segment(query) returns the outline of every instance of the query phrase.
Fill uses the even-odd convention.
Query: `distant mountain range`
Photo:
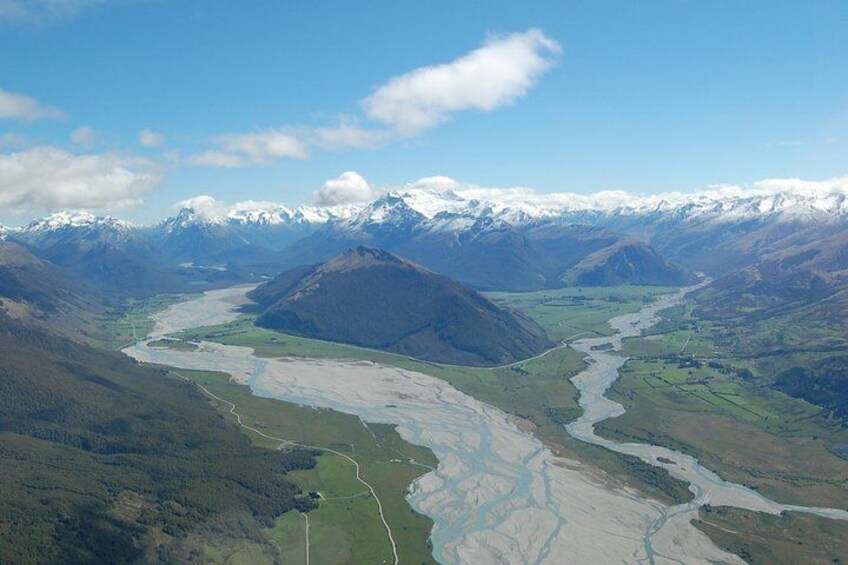
[[[83,213],[59,213],[17,229],[5,228],[5,238],[31,246],[40,256],[98,279],[106,286],[132,278],[140,289],[173,289],[203,281],[213,284],[275,274],[285,269],[320,262],[361,244],[390,250],[435,271],[485,290],[531,290],[577,284],[586,285],[643,284],[678,285],[693,281],[691,271],[703,271],[716,279],[758,265],[764,258],[789,253],[803,244],[814,247],[817,241],[836,241],[827,245],[839,247],[848,219],[846,190],[788,186],[783,190],[748,192],[721,190],[705,195],[671,195],[635,198],[614,193],[592,196],[570,195],[500,196],[491,200],[471,198],[449,190],[413,189],[394,191],[366,204],[348,206],[287,208],[276,205],[248,202],[214,214],[190,207],[154,226],[133,226],[120,220]],[[821,256],[812,270],[835,271],[827,260]]]
[[[297,269],[282,274],[249,294],[263,308],[257,324],[292,334],[386,350],[436,362],[472,365],[495,365],[511,363],[538,354],[549,345],[542,329],[522,315],[499,306],[472,289],[385,251],[360,246],[317,266]]]

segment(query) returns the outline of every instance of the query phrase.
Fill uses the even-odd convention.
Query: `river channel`
[[[403,440],[432,449],[440,464],[410,485],[408,500],[413,508],[433,519],[433,556],[442,563],[743,563],[741,559],[718,548],[689,522],[703,503],[722,504],[773,513],[789,510],[807,511],[834,518],[848,519],[845,511],[794,507],[775,503],[742,486],[726,482],[688,456],[652,445],[613,442],[594,435],[594,423],[623,413],[623,407],[603,396],[626,359],[615,354],[625,337],[635,335],[657,322],[657,312],[682,300],[683,291],[664,296],[638,313],[612,319],[615,336],[580,340],[572,345],[587,355],[589,367],[572,379],[580,391],[584,415],[567,428],[575,438],[638,457],[690,482],[696,497],[690,504],[667,507],[632,490],[613,485],[582,463],[556,456],[531,433],[522,429],[514,417],[458,391],[445,381],[425,374],[359,360],[257,357],[251,348],[199,342],[197,350],[187,351],[149,346],[150,342],[180,331],[232,321],[240,315],[235,305],[249,287],[236,287],[206,292],[198,298],[176,304],[155,315],[155,327],[149,336],[123,351],[139,361],[185,369],[225,371],[239,384],[247,385],[255,395],[303,405],[328,408],[358,416],[362,421],[395,425]]]

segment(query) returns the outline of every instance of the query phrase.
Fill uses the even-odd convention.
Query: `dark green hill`
[[[312,506],[286,477],[286,470],[314,466],[312,454],[302,451],[290,452],[274,451],[251,446],[248,438],[216,412],[195,387],[153,369],[142,367],[123,355],[97,350],[0,317],[0,477],[0,563],[93,563],[180,562],[190,557],[184,540],[190,535],[214,535],[220,539],[264,541],[260,529],[288,510]]]
[[[693,275],[665,258],[648,245],[634,240],[623,238],[608,246],[589,254],[565,272],[561,279],[565,284],[588,286],[611,286],[627,284],[654,285],[683,285],[695,282]]]
[[[0,241],[0,551],[0,563],[98,563],[185,562],[205,535],[240,543],[247,537],[268,544],[260,530],[289,509],[311,507],[286,475],[286,470],[314,466],[312,453],[272,451],[251,446],[248,438],[222,417],[193,386],[155,369],[141,366],[124,355],[86,345],[85,326],[92,314],[106,310],[101,296],[67,270],[34,256],[25,246]]]
[[[783,238],[781,248],[763,255],[755,265],[732,272],[716,280],[695,294],[698,316],[722,327],[721,338],[737,355],[750,358],[769,384],[787,393],[823,407],[848,425],[848,305],[848,235],[842,230],[821,238],[822,229],[796,232]]]
[[[37,257],[27,247],[8,241],[0,241],[0,318],[4,317],[70,337],[78,341],[90,341],[88,337],[97,331],[93,323],[94,316],[103,312],[106,307],[104,297],[70,271]]]
[[[496,365],[509,363],[537,354],[549,345],[544,333],[536,324],[519,314],[496,305],[472,289],[384,251],[359,247],[320,265],[287,272],[253,291],[249,296],[262,306],[259,325],[293,334],[385,350],[438,362],[473,365]]]

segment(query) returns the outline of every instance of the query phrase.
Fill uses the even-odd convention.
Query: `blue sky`
[[[821,179],[845,175],[848,151],[848,3],[842,1],[788,2],[773,1],[389,2],[286,2],[261,0],[0,0],[0,222],[17,223],[62,207],[97,208],[143,222],[165,217],[175,202],[204,193],[225,201],[268,200],[294,205],[308,202],[326,180],[354,170],[374,186],[392,186],[439,174],[490,187],[524,186],[545,192],[623,189],[641,193],[699,189],[716,183],[749,183],[774,176]]]

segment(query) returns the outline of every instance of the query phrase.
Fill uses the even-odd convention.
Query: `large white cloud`
[[[361,126],[356,116],[342,115],[336,125],[324,126],[293,125],[247,133],[232,133],[216,136],[210,140],[214,147],[187,157],[187,162],[194,165],[231,168],[270,164],[281,158],[307,159],[311,147],[331,150],[342,148],[372,148],[394,138],[416,135],[448,119],[456,112],[473,109],[487,111],[513,103],[526,94],[536,83],[540,75],[553,65],[560,48],[558,43],[536,28],[524,32],[491,38],[480,47],[447,64],[419,68],[389,80],[361,102],[366,117],[378,124]],[[334,199],[333,191],[327,191],[327,198]]]
[[[327,180],[313,195],[313,202],[320,206],[332,206],[355,203],[365,202],[378,197],[378,190],[371,185],[359,174],[353,171],[348,171],[335,178]]]
[[[26,211],[48,211],[60,209],[110,209],[127,207],[140,204],[144,195],[158,188],[162,180],[162,169],[151,160],[111,153],[76,155],[56,147],[46,146],[0,156],[0,208],[11,212]]]
[[[560,51],[560,45],[537,28],[491,39],[482,46],[447,64],[422,67],[391,79],[362,102],[366,114],[372,119],[388,125],[403,135],[414,135],[445,121],[455,112],[472,109],[487,111],[512,103],[524,95],[534,86],[540,75],[553,65],[555,57]]]
[[[25,95],[0,89],[0,119],[15,119],[31,121],[48,118],[60,118],[65,115],[61,110],[40,104],[36,99]]]

